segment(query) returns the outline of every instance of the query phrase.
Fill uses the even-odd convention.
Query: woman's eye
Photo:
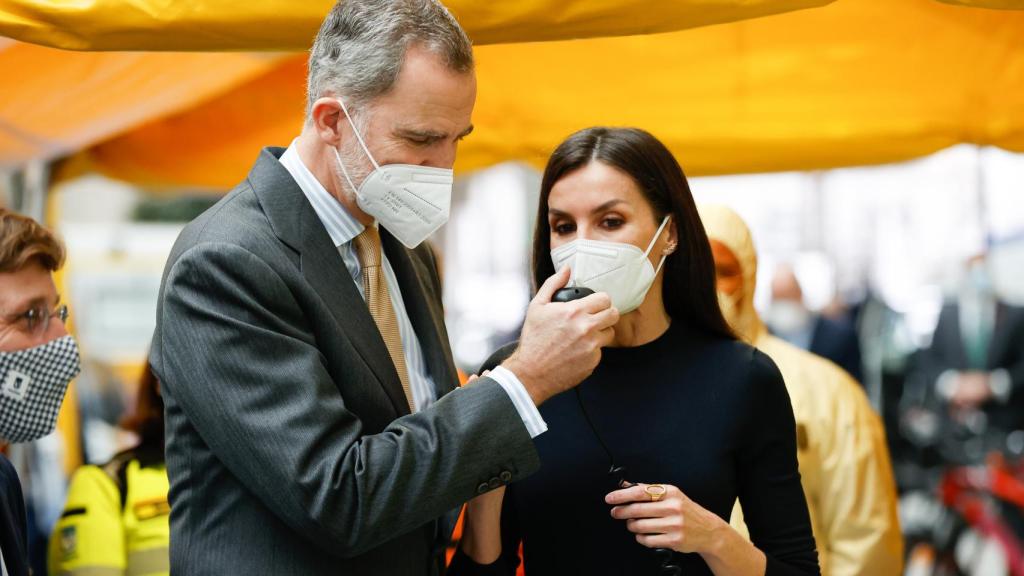
[[[606,228],[611,229],[616,229],[624,224],[624,220],[620,218],[607,218],[603,220],[603,224]]]
[[[571,223],[556,223],[553,227],[554,232],[559,235],[563,235],[571,233],[575,230],[575,225]]]

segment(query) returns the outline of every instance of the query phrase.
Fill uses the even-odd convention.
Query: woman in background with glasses
[[[533,276],[537,287],[556,273],[578,285],[600,292],[587,298],[609,298],[621,314],[612,347],[605,348],[595,372],[576,389],[548,400],[539,408],[549,430],[534,439],[542,465],[538,473],[469,502],[462,542],[449,574],[513,574],[521,543],[528,576],[587,574],[643,576],[664,573],[725,576],[800,575],[819,573],[814,541],[797,467],[795,423],[783,380],[770,359],[736,339],[723,318],[716,298],[713,256],[683,172],[670,152],[649,133],[636,129],[590,128],[570,136],[551,156],[543,176],[533,254]],[[737,497],[747,511],[752,543],[733,530],[727,520]],[[610,461],[625,468],[622,479],[639,484],[622,489],[608,473]],[[538,297],[530,306],[555,306]],[[663,559],[650,549],[670,549]]]

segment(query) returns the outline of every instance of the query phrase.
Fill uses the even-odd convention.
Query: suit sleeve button
[[[489,482],[488,485],[490,489],[494,489],[500,487],[502,484],[501,480],[497,477],[492,477]]]
[[[487,492],[490,488],[488,484],[489,483],[483,482],[478,485],[477,489],[477,493],[479,494],[483,494]]]
[[[507,483],[511,481],[512,480],[512,476],[511,472],[506,470],[507,471],[502,471],[499,476],[502,482]]]

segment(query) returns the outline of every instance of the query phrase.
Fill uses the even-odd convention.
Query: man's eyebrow
[[[449,137],[449,133],[426,129],[421,129],[405,127],[399,127],[394,131],[399,135],[403,137],[418,139],[443,140]],[[467,136],[475,129],[471,124],[468,128],[458,135],[459,139]]]
[[[415,139],[425,139],[438,140],[446,138],[447,134],[442,132],[426,129],[404,128],[396,128],[395,133],[403,137]]]

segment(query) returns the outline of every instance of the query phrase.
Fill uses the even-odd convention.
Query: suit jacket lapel
[[[396,411],[401,415],[409,413],[408,405],[399,378],[380,334],[336,247],[306,197],[288,172],[277,160],[284,150],[267,148],[263,150],[248,178],[277,236],[300,254],[300,268],[303,275],[324,302],[341,330],[345,332],[359,354],[378,379]]]
[[[417,255],[408,249],[382,228],[382,245],[400,286],[405,307],[412,323],[435,385],[438,398],[453,389],[458,379],[451,352],[445,327],[443,311],[440,305],[441,295],[437,293],[431,279],[430,271]]]

